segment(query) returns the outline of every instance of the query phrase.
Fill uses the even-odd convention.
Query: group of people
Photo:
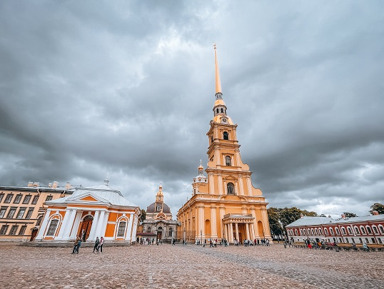
[[[102,237],[100,237],[100,240],[97,236],[96,238],[93,249],[93,253],[97,253],[102,252],[100,253],[104,252],[102,250],[104,242],[104,238]],[[80,237],[80,236],[76,238],[74,245],[72,254],[77,254],[79,253],[79,249],[81,246],[83,239],[83,237]]]

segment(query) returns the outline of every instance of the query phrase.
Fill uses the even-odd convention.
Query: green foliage
[[[310,212],[305,210],[301,210],[295,207],[289,208],[274,208],[272,207],[267,210],[268,214],[271,232],[274,235],[282,235],[285,231],[285,227],[289,224],[299,219],[301,215],[308,216],[317,216],[317,212]]]
[[[142,222],[143,221],[146,219],[146,211],[143,209],[141,209],[140,221]]]
[[[380,203],[374,203],[371,207],[370,213],[371,213],[372,215],[373,211],[377,211],[380,214],[384,214],[384,205]]]
[[[353,213],[347,212],[342,213],[344,214],[346,218],[355,217],[357,217],[357,215]]]

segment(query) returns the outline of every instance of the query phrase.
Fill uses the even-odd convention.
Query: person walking
[[[98,237],[97,236],[94,244],[93,253],[95,253],[95,249],[98,253],[98,249],[99,243],[100,242]]]
[[[74,243],[73,251],[72,254],[75,254],[77,252],[77,248],[78,244],[80,238],[78,237],[77,237]]]
[[[98,247],[98,251],[97,249],[98,253],[100,251],[101,254],[102,252],[103,245],[104,241],[104,238],[102,237],[101,236],[100,241]]]

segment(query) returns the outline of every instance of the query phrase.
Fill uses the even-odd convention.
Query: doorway
[[[36,237],[38,230],[39,229],[35,228],[32,230],[30,241],[34,241],[34,240]]]
[[[89,215],[87,215],[83,220],[81,224],[78,234],[78,235],[81,239],[83,243],[84,242],[88,239],[92,225],[93,220],[93,216]]]

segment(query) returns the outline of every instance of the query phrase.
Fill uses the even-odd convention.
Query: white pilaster
[[[42,224],[40,226],[38,234],[36,238],[36,240],[42,240],[48,223],[49,218],[51,211],[51,209],[48,209],[45,214],[44,217]]]
[[[132,212],[129,217],[128,229],[127,230],[126,235],[126,239],[124,240],[131,241],[131,233],[133,221],[134,216]]]
[[[223,185],[222,176],[220,175],[218,175],[218,187],[219,195],[222,195],[223,193]]]
[[[98,224],[99,218],[99,211],[95,211],[95,214],[93,219],[92,224],[91,230],[88,238],[87,241],[94,241],[95,239],[95,235],[96,231],[95,233]]]
[[[205,234],[204,221],[204,207],[202,206],[201,205],[198,209],[199,224],[199,228],[198,232],[199,236],[202,236],[202,238],[205,238]]]
[[[109,212],[107,211],[104,217],[102,228],[100,233],[100,237],[101,236],[105,237],[105,234],[108,221],[109,217]]]
[[[236,235],[236,239],[239,243],[239,235],[238,224],[236,221],[235,225]]]
[[[208,176],[209,186],[209,194],[213,194],[215,193],[214,190],[214,177],[212,173],[211,172]]]
[[[211,238],[217,238],[217,230],[216,213],[216,207],[211,207]]]
[[[229,231],[230,235],[229,238],[229,242],[232,243],[234,242],[233,237],[233,223],[229,223],[228,226],[229,224]]]
[[[238,179],[239,179],[239,193],[240,195],[244,195],[244,188],[242,176],[240,175]]]

